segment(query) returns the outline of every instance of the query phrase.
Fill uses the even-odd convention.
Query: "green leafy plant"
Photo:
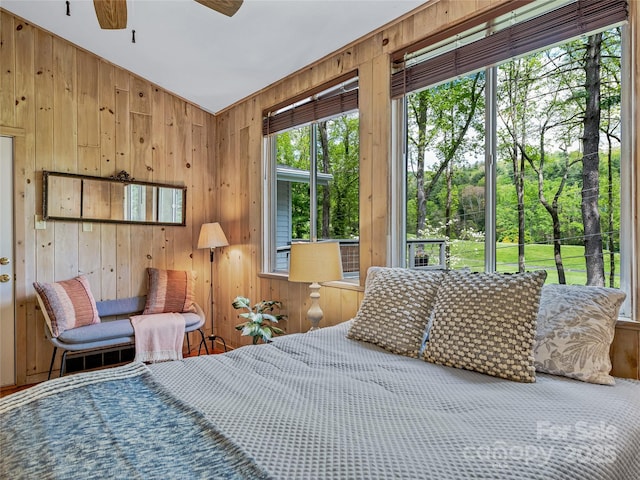
[[[245,309],[248,311],[238,316],[247,320],[243,323],[239,324],[235,328],[242,331],[241,335],[253,337],[252,342],[255,346],[261,338],[267,344],[274,335],[286,333],[283,330],[273,325],[273,323],[278,323],[279,320],[286,318],[286,315],[278,314],[272,314],[273,310],[282,308],[281,302],[277,301],[262,301],[251,306],[249,298],[238,296],[233,301],[232,305],[236,310]]]

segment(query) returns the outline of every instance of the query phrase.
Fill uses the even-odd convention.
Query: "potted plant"
[[[287,316],[286,315],[269,313],[282,307],[281,302],[272,300],[268,301],[262,301],[251,306],[249,298],[237,296],[232,303],[233,309],[245,309],[248,311],[238,316],[247,320],[243,323],[239,324],[235,328],[242,331],[241,335],[253,337],[252,342],[255,346],[261,338],[266,343],[270,342],[273,336],[285,333],[284,330],[272,325]]]

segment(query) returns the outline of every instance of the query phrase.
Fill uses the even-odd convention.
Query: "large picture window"
[[[600,26],[607,18],[604,12],[594,30],[544,46],[537,42],[529,52],[522,49],[516,57],[486,64],[491,68],[476,68],[450,79],[433,77],[402,96],[397,105],[404,113],[405,165],[403,239],[398,244],[397,263],[414,268],[443,268],[511,272],[544,269],[548,272],[547,282],[607,286],[629,289],[629,217],[624,192],[630,191],[629,156],[624,148],[625,116],[624,56],[625,28],[619,24]],[[464,62],[464,50],[457,59],[455,45],[448,52],[427,54],[424,63],[448,56]],[[543,24],[540,14],[528,12],[534,23]],[[622,309],[622,315],[630,316],[629,301]],[[483,42],[490,58],[494,47]],[[560,14],[566,14],[573,8],[569,3]],[[471,52],[472,44],[460,48]],[[434,68],[423,68],[431,76]]]
[[[320,93],[298,105],[292,105],[275,114],[265,129],[281,127],[276,133],[265,132],[268,178],[265,190],[267,194],[265,220],[268,232],[265,248],[265,271],[286,273],[289,269],[289,254],[291,243],[330,239],[340,241],[344,277],[357,277],[359,272],[359,121],[357,109],[357,80],[350,80],[347,85],[343,84]],[[318,101],[311,112],[304,112],[304,107]],[[334,103],[333,107],[322,108],[322,100]],[[278,123],[285,121],[277,115],[286,115],[291,124]],[[339,103],[335,101],[339,96],[343,96]]]

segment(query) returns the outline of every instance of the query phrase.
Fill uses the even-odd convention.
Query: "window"
[[[341,248],[344,277],[359,275],[359,120],[357,110],[357,80],[351,79],[346,83],[340,84],[293,105],[288,106],[273,113],[265,121],[265,137],[268,167],[265,186],[266,198],[265,224],[267,228],[265,251],[265,271],[286,273],[289,269],[289,251],[292,242],[319,240],[338,240]],[[272,134],[270,128],[278,129]]]
[[[623,79],[625,27],[620,26],[626,16],[625,2],[607,2],[587,2],[595,18],[582,19],[589,31],[567,33],[564,38],[536,38],[536,28],[548,21],[568,22],[562,15],[586,15],[573,2],[554,2],[560,7],[547,14],[538,10],[520,12],[515,28],[501,28],[499,19],[489,29],[428,52],[423,52],[406,62],[395,76],[397,106],[404,114],[405,182],[399,193],[404,195],[403,238],[398,244],[395,263],[414,268],[463,268],[472,271],[519,272],[544,268],[548,273],[547,282],[612,286],[627,290],[628,298],[620,314],[630,316],[629,276],[630,254],[630,206],[624,203],[631,190],[630,157],[625,150],[623,132],[627,131]],[[508,38],[506,53],[493,43],[494,36]],[[402,74],[405,85],[397,87]],[[457,72],[455,79],[445,72]]]

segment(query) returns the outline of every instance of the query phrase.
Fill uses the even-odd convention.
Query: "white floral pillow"
[[[534,348],[535,366],[537,371],[573,378],[591,383],[610,385],[615,383],[614,378],[609,374],[612,367],[609,354],[611,344],[613,340],[619,309],[626,296],[624,292],[616,289],[601,287],[550,284],[544,286],[542,290],[537,322],[537,331]]]

